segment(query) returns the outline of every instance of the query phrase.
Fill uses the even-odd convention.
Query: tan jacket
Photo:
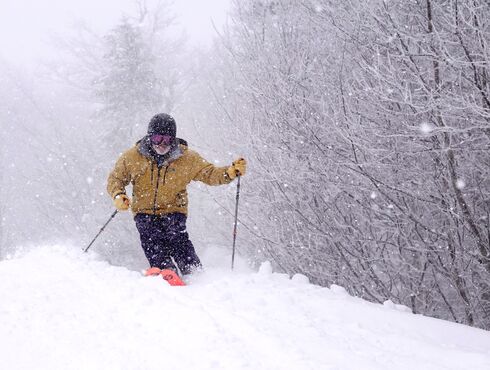
[[[113,199],[119,194],[125,194],[125,187],[131,183],[133,187],[132,196],[132,213],[164,214],[177,212],[187,214],[188,197],[186,187],[192,181],[200,181],[209,185],[228,184],[231,180],[226,173],[227,167],[216,167],[202,158],[197,152],[189,149],[184,145],[180,145],[181,153],[180,157],[159,168],[153,159],[142,154],[138,149],[140,143],[136,145],[121,155],[117,161],[115,167],[108,177],[107,191]]]

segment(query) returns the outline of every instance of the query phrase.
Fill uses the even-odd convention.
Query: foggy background
[[[199,118],[199,106],[184,106],[182,91],[187,90],[198,73],[196,63],[200,55],[211,47],[214,38],[225,23],[228,1],[213,1],[210,5],[196,0],[175,1],[109,1],[52,1],[47,5],[34,1],[2,2],[0,7],[1,78],[6,96],[2,121],[2,168],[11,169],[2,176],[6,188],[17,188],[14,202],[2,202],[2,256],[28,244],[63,242],[68,238],[74,245],[82,246],[90,240],[112,212],[112,204],[105,190],[105,179],[120,152],[128,148],[146,133],[146,126],[153,113],[170,112],[176,117],[180,136],[206,147],[204,142],[199,143],[198,135],[206,136],[205,128],[209,123],[201,120],[199,129],[192,120]],[[93,88],[95,79],[111,68],[110,61],[102,65],[108,46],[103,39],[124,22],[143,34],[140,47],[146,42],[153,50],[146,53],[160,53],[165,85],[174,92],[166,91],[164,100],[149,108],[143,101],[150,98],[146,95],[131,102],[134,94],[128,93],[128,98],[134,109],[132,113],[111,112],[106,114],[100,111],[99,97]],[[95,245],[114,262],[138,268],[147,264],[140,249],[136,230],[129,214],[124,214],[114,221],[112,229]],[[233,153],[216,151],[209,158],[231,163]],[[149,65],[155,62],[155,55],[141,55],[141,61],[147,59]],[[127,86],[111,86],[122,90]],[[199,197],[193,207],[199,207]],[[154,37],[159,41],[147,40]]]
[[[139,3],[133,0],[74,1],[50,0],[48,5],[34,0],[27,0],[15,1],[5,0],[0,3],[0,43],[2,47],[2,57],[15,64],[35,66],[43,58],[49,58],[55,56],[58,51],[51,41],[51,36],[74,32],[78,24],[85,23],[97,32],[104,33],[111,29],[124,15],[129,16],[134,15]],[[229,0],[214,0],[210,2],[204,2],[196,0],[182,0],[178,1],[169,1],[163,12],[172,14],[175,18],[173,26],[175,32],[185,32],[188,37],[187,42],[193,46],[203,45],[209,47],[216,33],[214,26],[221,28],[226,21],[226,14],[229,8]],[[156,1],[151,1],[146,4],[155,8]]]
[[[105,188],[106,177],[120,153],[144,135],[149,118],[156,112],[168,112],[176,118],[179,135],[207,159],[224,166],[240,155],[248,159],[249,171],[243,179],[239,217],[238,250],[253,265],[269,259],[277,271],[306,274],[315,284],[344,286],[350,293],[379,303],[388,299],[408,306],[414,312],[490,329],[490,4],[484,0],[414,1],[247,0],[224,2],[177,1],[173,4],[161,1],[50,2],[49,7],[30,2],[0,4],[0,99],[1,103],[0,256],[6,258],[20,248],[52,242],[83,249],[114,210]],[[231,251],[235,185],[212,188],[193,183],[190,190],[189,232],[199,252],[211,245]],[[118,215],[93,247],[111,263],[141,270],[146,264],[130,214]]]

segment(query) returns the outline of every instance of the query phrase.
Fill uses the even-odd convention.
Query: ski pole
[[[117,208],[112,214],[108,220],[102,227],[97,234],[90,243],[84,250],[84,252],[87,252],[88,250],[95,241],[103,231],[105,228],[109,223],[115,216],[118,212]]]
[[[236,242],[237,229],[238,215],[238,208],[240,189],[240,180],[241,176],[237,174],[237,186],[236,201],[235,210],[234,223],[233,240],[232,257],[231,266],[232,271],[234,267],[235,250]]]

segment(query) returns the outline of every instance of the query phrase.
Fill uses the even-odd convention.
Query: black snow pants
[[[172,260],[173,259],[182,273],[183,274],[189,274],[195,269],[201,267],[201,263],[190,240],[186,228],[186,215],[179,213],[174,213],[162,215],[152,215],[139,213],[135,217],[136,226],[140,234],[140,238],[142,247],[151,267],[157,267],[161,269],[171,269],[176,270],[175,265]]]

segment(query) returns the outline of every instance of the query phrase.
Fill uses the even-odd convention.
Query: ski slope
[[[217,261],[225,267],[214,267],[194,276],[187,287],[171,287],[158,277],[143,277],[140,272],[110,265],[92,252],[85,254],[73,247],[51,246],[38,248],[7,260],[0,261],[0,366],[1,370],[138,369],[176,370],[181,369],[350,369],[354,370],[411,369],[459,369],[490,370],[490,332],[408,313],[405,308],[391,304],[377,305],[349,296],[341,287],[323,288],[309,284],[304,276],[289,277],[271,272],[270,265],[264,263],[257,274],[242,267],[232,273],[217,250],[211,249],[202,255],[208,266]]]

